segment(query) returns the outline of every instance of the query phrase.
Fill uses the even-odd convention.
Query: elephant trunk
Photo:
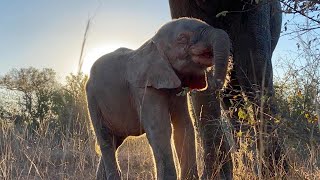
[[[228,34],[224,31],[220,29],[212,28],[212,26],[208,32],[210,37],[211,38],[208,38],[210,44],[212,44],[213,52],[213,62],[214,68],[213,77],[216,89],[222,89],[223,87],[227,72],[229,60],[230,44],[230,40]]]

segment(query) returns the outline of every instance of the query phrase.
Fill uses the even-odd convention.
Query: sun
[[[100,57],[117,49],[121,47],[126,47],[131,48],[129,47],[131,46],[126,43],[114,43],[110,44],[107,44],[101,45],[88,49],[84,55],[83,61],[82,68],[81,67],[82,72],[88,75],[90,74],[90,70],[95,61],[100,58]]]

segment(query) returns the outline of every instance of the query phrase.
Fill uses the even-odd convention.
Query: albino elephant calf
[[[175,147],[181,168],[181,179],[198,179],[198,175],[196,163],[195,137],[194,128],[188,111],[187,96],[176,96],[185,87],[201,90],[207,88],[206,69],[214,65],[214,78],[219,85],[224,81],[230,48],[228,35],[222,30],[214,28],[199,20],[190,18],[181,18],[170,22],[162,26],[153,38],[136,50],[121,48],[98,59],[92,67],[90,77],[86,87],[89,111],[96,135],[102,154],[97,174],[103,176],[98,179],[120,179],[121,173],[117,165],[115,154],[116,150],[127,136],[138,136],[145,133],[152,148],[155,160],[157,172],[157,179],[168,180],[177,179],[177,172],[174,165],[173,148],[170,142],[172,131],[171,123],[173,127],[173,134]]]

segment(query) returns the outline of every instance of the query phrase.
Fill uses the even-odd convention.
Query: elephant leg
[[[197,163],[196,156],[196,152],[195,133],[193,124],[189,112],[187,104],[187,99],[184,95],[179,97],[175,97],[176,101],[173,104],[170,110],[171,114],[171,119],[173,126],[174,139],[175,147],[180,165],[181,170],[181,174],[180,179],[198,179]]]
[[[192,105],[196,118],[196,123],[198,127],[204,153],[204,167],[201,179],[213,179],[217,178],[226,179],[232,179],[233,175],[233,166],[230,152],[230,148],[225,138],[219,122],[221,113],[220,103],[216,96],[215,97],[215,92],[207,90],[208,91],[199,92],[192,95]]]
[[[122,144],[123,140],[122,138],[118,138],[112,135],[108,134],[106,128],[102,128],[101,131],[102,138],[98,138],[98,135],[97,137],[100,148],[102,155],[99,162],[97,173],[97,179],[116,180],[121,179],[121,173],[118,167],[118,165],[116,159],[116,151],[118,147]]]
[[[114,180],[122,179],[121,178],[121,173],[116,160],[116,151],[118,147],[122,144],[124,138],[120,138],[113,135],[109,133],[111,131],[107,128],[102,126],[103,127],[99,129],[101,130],[96,131],[96,135],[98,143],[99,144],[102,155],[99,162],[97,173],[97,179]]]
[[[168,103],[168,97],[164,95],[162,91],[150,88],[146,90],[142,90],[144,97],[143,102],[140,103],[141,111],[140,120],[146,133],[147,138],[151,146],[154,156],[156,165],[157,175],[157,179],[162,180],[176,180],[177,178],[176,167],[175,169],[174,158],[171,144],[171,140],[172,130],[169,110]]]
[[[102,159],[102,157],[100,157],[98,165],[98,168],[96,174],[96,178],[97,180],[99,179],[103,179],[101,180],[107,179],[106,174],[105,168],[104,167],[104,163]]]
[[[155,129],[151,131],[146,131],[146,135],[149,142],[153,151],[154,156],[156,165],[157,175],[157,179],[162,180],[176,180],[177,178],[176,171],[174,163],[173,154],[171,144],[171,125],[169,124],[164,128],[160,127],[161,125],[156,126],[156,129]]]
[[[259,131],[258,134],[260,134],[258,142],[259,151],[263,152],[265,158],[265,162],[269,162],[268,168],[263,168],[260,155],[259,158],[260,163],[259,168],[265,171],[274,168],[268,157],[270,157],[272,152],[279,153],[280,146],[276,145],[276,146],[270,145],[274,143],[267,143],[273,138],[270,135],[272,128],[267,128],[274,123],[269,118],[265,118],[262,113],[267,113],[273,115],[272,112],[277,112],[273,107],[272,102],[267,100],[274,95],[273,82],[272,62],[271,61],[272,51],[275,46],[276,41],[272,42],[273,37],[270,22],[270,6],[261,6],[256,10],[241,14],[241,18],[248,23],[239,24],[233,28],[232,36],[234,47],[234,74],[239,84],[247,99],[244,98],[243,101],[253,102],[251,108],[254,113],[253,117],[259,117],[259,123],[255,128]],[[257,109],[261,109],[258,111],[254,111]],[[265,134],[269,136],[261,136]],[[280,159],[276,159],[277,163]],[[280,157],[278,154],[276,157]]]
[[[102,156],[100,159],[98,169],[96,175],[96,179],[101,180],[120,180],[121,175],[116,160],[116,155],[115,157],[116,150],[123,140],[115,136],[110,133],[111,132],[107,127],[103,125],[104,120],[101,112],[94,98],[90,97],[89,99],[88,97],[88,107],[93,127],[94,127],[96,138],[101,150]]]

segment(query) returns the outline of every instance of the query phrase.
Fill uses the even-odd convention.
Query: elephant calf
[[[101,179],[120,179],[121,173],[117,165],[115,154],[116,149],[120,146],[124,139],[129,136],[137,136],[145,133],[152,148],[155,160],[157,172],[157,178],[165,180],[177,179],[176,169],[174,165],[173,148],[170,143],[171,135],[173,130],[174,143],[181,169],[181,179],[198,179],[196,160],[195,140],[194,129],[188,110],[187,96],[176,96],[185,87],[201,90],[207,88],[206,73],[208,67],[214,66],[214,76],[217,86],[221,85],[225,78],[230,46],[228,35],[222,30],[214,28],[199,20],[190,18],[181,18],[167,23],[161,27],[153,37],[136,50],[121,48],[98,59],[92,67],[90,77],[86,86],[88,105],[91,119],[102,155],[96,175],[102,175]]]

